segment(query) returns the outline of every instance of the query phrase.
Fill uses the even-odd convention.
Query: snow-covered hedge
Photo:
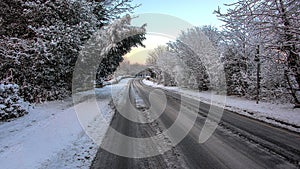
[[[28,104],[21,99],[18,95],[19,86],[15,84],[5,84],[1,83],[0,86],[0,121],[5,121],[9,119],[14,118],[20,117],[28,113]]]

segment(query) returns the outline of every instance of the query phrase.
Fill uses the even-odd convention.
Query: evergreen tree
[[[143,40],[145,40],[145,34],[139,34],[127,38],[116,44],[118,45],[112,49],[111,49],[106,58],[104,58],[98,68],[96,77],[96,81],[97,85],[102,85],[104,79],[109,75],[116,71],[121,61],[122,63],[123,59],[123,56],[130,51],[132,47],[136,47],[139,45],[144,47],[144,45],[142,43]]]
[[[76,61],[83,46],[90,38],[97,31],[125,12],[131,12],[135,7],[130,4],[131,0],[121,0],[115,1],[107,0],[103,1],[89,0],[81,0],[77,1],[67,0],[41,1],[27,0],[23,1],[13,0],[5,0],[0,2],[1,8],[0,15],[0,22],[1,26],[0,31],[1,35],[0,44],[1,45],[0,52],[0,78],[8,80],[6,74],[12,74],[12,78],[8,79],[10,83],[17,83],[20,87],[19,93],[27,101],[34,102],[38,102],[46,100],[62,99],[71,93],[72,83],[72,78]],[[124,51],[128,51],[127,44],[121,43],[115,53],[112,49],[111,55],[117,59],[121,55],[116,56],[124,46]],[[108,61],[103,64],[113,64],[111,65],[105,65],[104,72],[108,69],[117,65],[114,61]],[[115,69],[114,68],[108,71],[109,72]]]

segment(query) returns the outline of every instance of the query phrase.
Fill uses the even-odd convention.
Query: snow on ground
[[[0,160],[1,168],[10,169],[25,169],[48,168],[54,169],[58,168],[62,169],[67,168],[89,168],[90,165],[97,151],[98,146],[86,133],[83,129],[78,120],[77,115],[74,109],[72,99],[70,98],[63,101],[55,101],[37,105],[29,111],[29,114],[9,122],[0,123]],[[108,122],[109,122],[113,114],[109,105],[108,105],[111,99],[111,91],[120,92],[127,83],[129,79],[124,79],[118,84],[91,91],[81,93],[82,98],[87,98],[91,94],[96,93],[97,98],[97,102],[102,114]],[[101,141],[108,127],[107,123],[102,123],[99,120],[101,115],[98,114],[90,121],[88,130],[93,131],[100,141]],[[85,101],[77,104],[85,104]]]
[[[134,77],[133,76],[127,75],[122,75],[124,76],[119,76],[115,77],[108,81],[104,81],[103,84],[103,85],[107,85],[116,84],[123,79],[130,78]]]
[[[259,104],[256,104],[256,101],[250,100],[243,98],[235,96],[226,96],[225,110],[226,109],[250,117],[269,123],[276,126],[291,130],[296,132],[300,132],[300,113],[299,109],[294,109],[292,104],[276,104],[264,102],[260,102]],[[220,105],[222,104],[211,99],[212,95],[218,95],[213,92],[200,92],[193,90],[176,87],[168,87],[161,85],[159,85],[151,81],[143,79],[143,83],[150,86],[162,88],[177,92],[185,96],[191,97],[202,101],[210,104],[212,100],[214,105]]]

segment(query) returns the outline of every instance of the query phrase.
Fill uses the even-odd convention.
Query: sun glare
[[[174,37],[169,36],[167,35],[151,33],[148,33],[146,36],[146,40],[142,43],[147,47],[140,47],[132,48],[132,50],[127,54],[123,57],[130,61],[130,63],[135,64],[133,63],[145,64],[148,56],[148,52],[154,49],[159,46],[164,45],[170,41],[174,41]]]

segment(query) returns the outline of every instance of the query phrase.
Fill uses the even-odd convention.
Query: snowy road
[[[212,136],[203,144],[198,144],[198,137],[206,118],[210,106],[201,102],[199,110],[193,110],[198,112],[198,116],[195,124],[186,137],[176,146],[161,155],[147,158],[130,158],[118,156],[100,148],[93,162],[91,168],[125,168],[123,169],[132,168],[241,168],[248,169],[271,168],[298,168],[300,159],[300,135],[283,129],[276,128],[272,126],[229,111],[224,111],[221,122]],[[153,122],[144,124],[133,122],[124,117],[117,110],[111,123],[111,127],[122,134],[133,137],[141,138],[153,136],[172,125],[176,119],[181,105],[185,106],[192,110],[195,109],[196,100],[186,98],[183,99],[177,94],[164,90],[167,100],[167,104],[165,110],[161,116]],[[142,84],[140,80],[133,80],[130,86],[144,101],[146,107],[150,107],[149,94],[154,88]],[[130,142],[119,142],[114,140],[115,134],[109,129],[102,144],[106,146],[125,148],[130,146]],[[136,150],[127,150],[133,153],[144,147],[136,147]],[[131,96],[131,100],[136,96]],[[167,142],[169,138],[165,138]]]

